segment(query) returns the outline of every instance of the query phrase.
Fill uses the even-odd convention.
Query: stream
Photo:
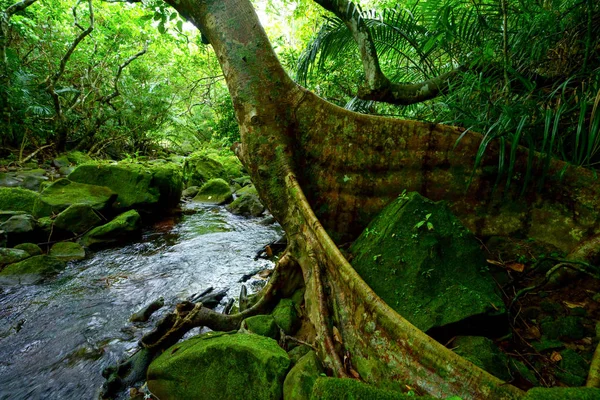
[[[0,287],[0,399],[95,399],[104,380],[100,373],[104,368],[133,353],[141,336],[152,328],[157,320],[172,310],[175,304],[210,287],[229,290],[221,304],[225,304],[229,297],[238,297],[241,287],[240,277],[273,266],[273,262],[261,259],[254,260],[257,250],[281,236],[283,232],[278,225],[262,226],[259,218],[245,218],[231,215],[223,207],[196,205],[183,206],[185,213],[174,222],[165,221],[155,224],[152,230],[145,231],[141,239],[124,247],[109,249],[97,252],[85,260],[70,263],[65,271],[37,285]],[[155,313],[147,323],[130,323],[129,316],[161,296],[165,298],[165,307]],[[264,282],[253,277],[246,284],[252,293]]]

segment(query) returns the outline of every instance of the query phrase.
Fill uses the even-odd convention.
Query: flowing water
[[[262,226],[259,219],[247,219],[232,215],[220,207],[196,206],[189,215],[184,215],[175,225],[159,224],[151,231],[146,232],[141,240],[124,247],[99,251],[84,261],[70,263],[64,272],[37,285],[0,287],[0,399],[95,399],[103,380],[100,371],[135,350],[139,338],[152,327],[154,322],[168,311],[178,302],[209,287],[220,289],[228,288],[228,297],[236,297],[240,292],[242,275],[273,267],[270,261],[253,259],[258,249],[282,235],[279,225]],[[165,298],[165,306],[146,323],[130,323],[130,315],[161,296]],[[247,282],[258,284],[256,279]]]

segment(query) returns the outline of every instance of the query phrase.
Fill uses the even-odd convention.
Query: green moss
[[[69,162],[78,165],[92,162],[92,158],[86,154],[82,152],[78,151],[72,151],[68,153],[65,156]]]
[[[57,273],[63,270],[67,266],[64,262],[53,257],[44,255],[30,257],[17,263],[11,264],[5,267],[0,273],[0,283],[17,284],[30,284],[35,283],[42,279],[46,276]]]
[[[523,400],[595,400],[600,399],[600,389],[596,388],[588,388],[584,387],[578,388],[560,388],[533,388],[529,390]]]
[[[297,345],[288,351],[288,355],[292,364],[293,365],[297,363],[299,359],[306,355],[309,351],[313,350],[309,346],[305,345]]]
[[[549,339],[558,339],[562,338],[566,339],[577,340],[581,339],[586,336],[586,330],[583,325],[581,317],[571,316],[564,317],[547,317],[542,320],[540,325],[542,333]]]
[[[442,202],[435,203],[413,192],[389,204],[368,226],[349,249],[353,256],[352,265],[369,286],[391,307],[421,330],[426,331],[432,327],[448,325],[472,316],[489,316],[504,312],[504,304],[490,275],[484,269],[486,262],[479,243]]]
[[[586,380],[589,368],[588,364],[585,359],[572,349],[566,349],[560,353],[562,358],[558,365],[559,368],[556,371],[557,378],[567,385],[572,386],[583,386]]]
[[[310,351],[305,355],[299,359],[295,366],[289,372],[284,382],[284,400],[308,400],[312,392],[313,386],[315,382],[324,371],[319,359],[314,351]]]
[[[25,259],[31,255],[23,249],[19,249],[15,248],[0,248],[0,268],[5,265],[15,263]]]
[[[115,200],[117,196],[112,190],[107,187],[74,182],[67,179],[59,179],[44,189],[40,196],[36,201],[34,207],[34,215],[38,218],[60,213],[73,204],[86,204],[96,210],[102,210],[110,206]]]
[[[496,345],[489,339],[484,337],[470,336],[465,336],[454,339],[455,352],[469,361],[490,373],[503,380],[508,381],[511,379],[508,369],[508,359],[506,355],[500,351]]]
[[[80,260],[85,258],[85,251],[82,246],[76,243],[72,242],[59,242],[54,244],[50,250],[49,255],[50,255],[64,261]]]
[[[193,200],[198,202],[214,204],[222,204],[226,203],[231,202],[233,198],[230,187],[223,179],[218,178],[216,179],[212,179],[205,183],[201,188]]]
[[[78,167],[69,175],[69,179],[74,181],[108,187],[119,195],[113,206],[118,209],[139,208],[150,208],[162,205],[171,206],[175,205],[180,199],[183,186],[183,176],[178,166],[172,163],[148,166],[132,163],[121,163],[117,164],[85,164]]]
[[[313,400],[407,400],[412,399],[433,400],[437,398],[430,396],[414,396],[414,394],[407,394],[376,388],[372,386],[353,379],[324,378],[320,378],[315,381],[310,399]]]
[[[135,238],[139,235],[141,227],[141,218],[138,212],[134,210],[130,210],[118,216],[114,219],[106,224],[93,229],[82,238],[82,244],[87,247],[100,247],[117,244],[117,243],[129,241]]]
[[[277,344],[276,340],[253,334],[223,334],[211,332],[207,334],[191,338],[168,349],[152,362],[148,370],[147,378],[148,386],[152,393],[162,400],[175,399],[192,399],[201,397],[208,399],[236,400],[240,399],[275,400],[282,398],[282,385],[289,366],[289,360],[286,353]]]
[[[40,197],[39,193],[30,190],[19,188],[0,187],[0,210],[5,211],[22,211],[31,214],[33,213],[34,203]]]
[[[264,212],[265,208],[262,204],[254,185],[250,185],[242,188],[236,192],[237,198],[230,204],[226,207],[229,211],[237,215],[258,217]]]
[[[214,156],[210,156],[201,152],[199,152],[191,155],[187,158],[184,164],[184,179],[187,187],[192,186],[200,186],[202,185],[211,179],[220,178],[222,179],[227,177],[227,174],[223,165],[220,161],[216,160]]]
[[[247,329],[250,332],[263,336],[269,337],[277,340],[279,337],[279,329],[276,324],[274,318],[270,315],[257,315],[245,319],[243,324]]]
[[[22,250],[26,251],[29,255],[33,256],[40,255],[43,253],[41,248],[36,244],[32,243],[22,243],[15,246],[13,247],[16,249]]]
[[[294,303],[291,299],[282,299],[275,308],[272,313],[274,319],[278,326],[288,335],[292,335],[298,329],[300,324],[300,320]]]
[[[82,233],[100,224],[102,220],[90,205],[86,204],[73,204],[59,214],[54,221],[56,227],[71,232],[78,233]]]

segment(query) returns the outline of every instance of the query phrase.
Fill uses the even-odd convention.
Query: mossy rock
[[[48,255],[40,255],[27,258],[25,260],[12,264],[6,266],[0,273],[0,284],[35,284],[47,276],[55,274],[63,270],[67,266],[64,262]]]
[[[26,251],[22,249],[12,248],[0,248],[0,268],[6,265],[16,263],[29,257],[31,255]]]
[[[80,260],[85,258],[85,250],[80,244],[72,242],[58,242],[53,245],[50,250],[49,255],[61,260],[66,261]]]
[[[233,197],[229,185],[222,179],[218,178],[216,179],[212,179],[205,183],[201,188],[197,194],[193,199],[193,201],[212,204],[224,204],[232,201]]]
[[[32,215],[33,212],[35,201],[40,197],[40,193],[35,192],[27,189],[7,187],[0,187],[0,210],[7,211],[22,211]]]
[[[133,240],[138,237],[141,232],[141,218],[138,212],[134,210],[130,210],[118,216],[114,219],[106,224],[96,227],[82,237],[81,243],[84,247],[97,248],[109,246]]]
[[[312,351],[312,347],[302,344],[301,344],[294,347],[288,351],[288,355],[290,359],[292,365],[295,365],[299,360],[300,359],[309,352]],[[288,343],[288,347],[292,345],[294,343],[293,342],[289,344]]]
[[[0,223],[6,222],[9,219],[14,216],[19,215],[25,215],[26,213],[22,211],[0,211]]]
[[[85,153],[78,151],[72,151],[65,154],[65,155],[68,161],[72,164],[78,165],[92,162],[92,158],[88,155]]]
[[[257,217],[263,214],[265,210],[264,206],[261,202],[258,193],[253,185],[239,189],[236,193],[237,198],[225,208],[233,214],[250,217],[249,216]]]
[[[551,340],[560,339],[578,340],[584,338],[587,332],[582,322],[582,318],[575,316],[565,316],[561,317],[546,317],[541,321],[540,326],[542,332],[544,336]]]
[[[455,353],[470,361],[479,367],[497,377],[505,381],[509,381],[511,377],[508,366],[508,357],[503,353],[499,349],[490,339],[484,337],[474,336],[462,336],[455,339],[453,345]]]
[[[324,371],[324,370],[318,357],[314,351],[309,351],[307,354],[300,358],[293,368],[288,373],[284,382],[284,400],[309,400],[311,395],[313,386],[315,382]]]
[[[86,204],[96,210],[103,210],[111,206],[117,197],[116,193],[111,190],[108,187],[76,182],[64,178],[56,181],[42,191],[41,196],[36,200],[34,208],[34,216],[39,218],[58,214],[74,204]]]
[[[276,400],[281,399],[283,382],[289,367],[289,360],[284,350],[280,348],[275,340],[260,335],[236,333],[228,334],[211,332],[187,340],[169,348],[150,364],[147,375],[148,389],[161,400],[183,400],[199,398],[229,400]]]
[[[0,229],[6,232],[9,236],[12,234],[28,234],[34,231],[36,227],[36,221],[31,215],[25,214],[21,214],[13,216],[6,221],[0,224]]]
[[[354,379],[325,378],[321,377],[315,381],[310,398],[312,400],[408,400],[412,399],[431,400],[437,399],[436,397],[428,396],[416,396],[413,394],[408,394],[377,388]]]
[[[33,256],[40,255],[44,252],[42,250],[37,244],[33,243],[22,243],[15,246],[13,247],[16,249],[22,250],[26,251],[29,255]]]
[[[257,334],[263,336],[272,338],[276,340],[279,338],[279,329],[274,319],[271,315],[257,315],[244,319],[243,325],[249,332]]]
[[[588,374],[589,368],[588,362],[583,357],[573,350],[567,349],[560,353],[562,358],[559,362],[556,371],[556,377],[565,384],[571,386],[584,386]]]
[[[182,191],[182,197],[185,198],[192,198],[197,195],[197,194],[200,189],[198,186],[190,186]]]
[[[56,227],[65,231],[73,232],[77,234],[80,234],[92,228],[101,224],[102,220],[94,210],[93,207],[87,204],[73,204],[63,211],[55,218],[54,223]]]
[[[414,192],[399,197],[385,208],[368,226],[349,249],[353,256],[352,265],[369,286],[393,309],[423,331],[452,324],[472,317],[480,319],[482,327],[488,326],[488,318],[494,318],[505,311],[504,303],[498,293],[493,279],[486,271],[486,260],[479,243],[452,213],[444,202],[433,202]]]
[[[81,182],[108,187],[118,195],[113,205],[114,209],[123,210],[132,208],[141,209],[153,209],[163,206],[171,207],[179,202],[183,186],[183,178],[179,167],[174,164],[165,164],[149,166],[132,163],[121,163],[117,164],[84,164],[77,167],[68,177],[71,181]]]
[[[281,299],[277,306],[275,308],[272,313],[274,319],[278,326],[288,335],[292,335],[300,326],[301,322],[294,303],[291,299]]]
[[[523,400],[596,400],[600,399],[600,389],[596,388],[579,387],[575,388],[561,388],[557,387],[555,388],[533,388],[529,390]]]
[[[212,179],[219,178],[227,178],[227,174],[223,165],[223,164],[214,157],[198,152],[199,153],[194,153],[187,158],[184,164],[184,178],[187,186],[200,186]]]

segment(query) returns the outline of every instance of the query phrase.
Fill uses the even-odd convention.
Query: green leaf
[[[421,220],[423,221],[420,221],[416,224],[415,224],[414,228],[417,229],[418,229],[424,225],[426,221],[425,220]]]
[[[160,23],[158,26],[158,31],[162,34],[164,34],[166,31],[166,29],[163,23]]]
[[[427,222],[427,227],[429,231],[432,231],[434,228],[433,224],[431,222]]]
[[[177,12],[173,12],[170,16],[169,19],[172,20],[176,19],[178,17],[178,13]]]

